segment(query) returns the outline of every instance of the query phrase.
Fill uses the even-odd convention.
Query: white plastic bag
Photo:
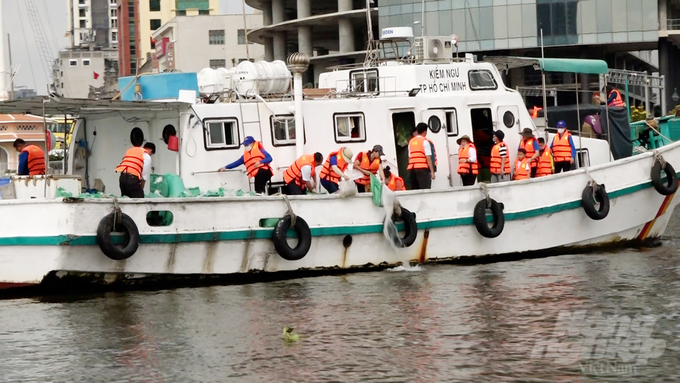
[[[352,196],[356,195],[358,191],[354,182],[350,180],[344,180],[344,179],[339,182],[338,186],[339,188],[337,193],[343,197],[343,198]]]

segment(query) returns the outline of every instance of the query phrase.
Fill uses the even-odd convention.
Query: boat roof
[[[537,58],[506,56],[487,56],[484,60],[495,64],[499,70],[504,70],[521,67],[532,66],[537,70],[548,72],[579,73],[588,74],[606,74],[610,71],[607,64],[604,60],[582,59],[548,58]]]
[[[41,96],[38,97],[0,102],[0,114],[18,114],[49,115],[54,116],[65,115],[77,115],[107,112],[158,111],[163,111],[176,110],[183,106],[185,107],[191,104],[177,101],[167,102],[142,101],[100,100],[56,98]]]

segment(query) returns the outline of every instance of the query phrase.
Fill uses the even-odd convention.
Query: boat
[[[460,136],[472,136],[480,153],[489,149],[492,130],[504,130],[509,148],[517,148],[522,130],[529,128],[538,136],[553,139],[550,129],[536,127],[518,92],[505,86],[497,66],[468,56],[458,58],[427,49],[417,57],[387,59],[370,53],[371,63],[350,68],[336,68],[320,75],[317,89],[302,89],[301,77],[309,62],[305,54],[292,54],[286,63],[244,63],[233,70],[201,74],[171,73],[120,79],[122,100],[71,100],[55,97],[0,102],[0,113],[26,113],[74,117],[73,139],[68,143],[65,175],[15,176],[2,192],[0,230],[0,288],[35,286],[137,286],[175,280],[247,281],[308,273],[344,272],[418,263],[491,259],[495,257],[562,253],[601,246],[641,243],[662,237],[676,204],[677,174],[672,166],[680,163],[680,142],[614,160],[608,139],[577,137],[579,169],[540,178],[463,187],[456,171]],[[398,212],[378,206],[389,202],[366,192],[351,196],[318,193],[292,197],[280,193],[283,171],[304,153],[322,152],[324,156],[345,146],[357,154],[381,143],[394,172],[404,176],[405,141],[417,122],[428,123],[428,137],[437,149],[438,165],[432,189],[394,192]],[[199,190],[197,196],[133,199],[118,197],[116,168],[128,147],[144,141],[156,142],[153,173],[160,175],[149,186],[161,185],[175,175],[187,190]],[[242,140],[252,135],[272,154],[274,175],[267,195],[253,195],[251,183],[242,171],[215,172],[243,155]],[[540,69],[605,74],[606,63],[596,60],[529,59]],[[392,218],[400,234],[384,234]],[[395,41],[381,38],[381,45],[390,46]]]

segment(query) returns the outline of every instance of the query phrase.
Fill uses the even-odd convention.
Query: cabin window
[[[338,114],[334,115],[335,123],[335,138],[336,142],[366,142],[365,131],[364,117],[363,113],[354,113],[352,114]]]
[[[350,75],[352,80],[352,88],[355,92],[368,93],[379,92],[378,77],[378,72],[376,68],[371,70],[352,71]]]
[[[294,116],[290,115],[283,116],[272,116],[270,120],[272,132],[273,142],[273,146],[280,146],[295,145],[296,140],[295,121]]]
[[[577,168],[587,167],[590,166],[589,153],[588,148],[583,148],[585,149],[577,149],[576,153],[577,155]]]
[[[514,126],[516,121],[514,114],[510,111],[506,111],[503,115],[503,121],[504,125],[508,128],[510,128]]]
[[[221,149],[232,149],[237,148],[240,146],[237,120],[225,120],[221,121],[206,121],[205,137],[206,149],[208,150]]]
[[[431,132],[435,134],[439,132],[441,129],[441,125],[442,125],[441,121],[439,117],[435,115],[429,117],[428,122],[428,126]]]
[[[78,60],[72,59],[70,59],[69,62],[69,66],[74,67],[78,65]]]
[[[498,88],[497,84],[495,80],[491,71],[487,70],[470,70],[468,73],[469,81],[471,90],[494,90]]]
[[[446,127],[448,136],[458,136],[457,115],[456,110],[447,110],[446,113],[446,119],[447,123]]]

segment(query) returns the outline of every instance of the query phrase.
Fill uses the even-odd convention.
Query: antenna
[[[3,29],[2,16],[4,16],[2,9],[2,0],[0,0],[0,101],[5,101],[9,99],[9,95],[7,91],[6,82],[6,71],[5,67],[4,46],[4,34]]]
[[[378,65],[379,57],[378,47],[374,39],[372,28],[371,12],[371,8],[370,4],[374,2],[374,0],[366,0],[366,7],[367,27],[368,31],[367,35],[368,39],[366,57],[364,63],[364,67],[373,67]]]

